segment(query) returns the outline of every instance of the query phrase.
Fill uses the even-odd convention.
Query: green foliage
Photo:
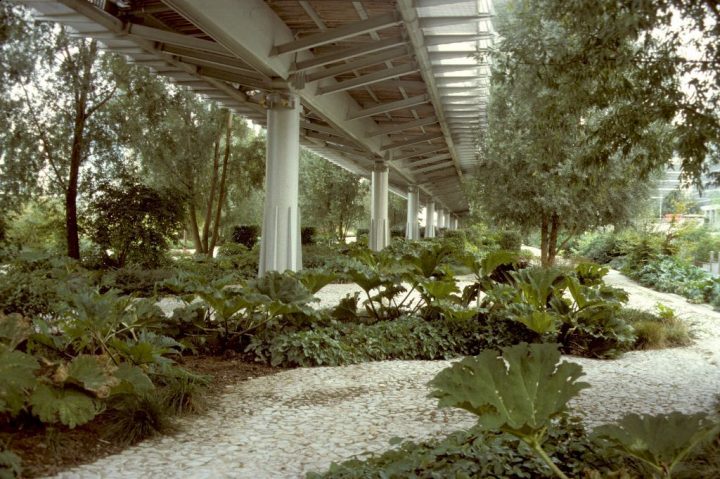
[[[109,419],[109,427],[105,433],[107,438],[116,443],[127,445],[131,445],[156,435],[172,431],[172,427],[169,421],[168,412],[159,397],[148,395],[120,395],[112,401],[106,414]]]
[[[64,213],[62,204],[53,198],[32,200],[26,203],[18,214],[11,217],[6,229],[6,241],[20,249],[27,249],[37,251],[61,251],[66,247],[65,232]]]
[[[341,244],[345,244],[345,238],[351,228],[356,227],[364,214],[363,197],[369,189],[367,183],[360,181],[360,177],[304,149],[301,153],[300,166],[300,202],[303,213],[303,224],[315,226],[318,230]],[[304,240],[302,244],[310,244]]]
[[[235,243],[244,245],[248,249],[252,249],[258,241],[260,232],[260,227],[256,225],[240,225],[233,228],[232,239]]]
[[[410,441],[402,441],[399,446],[381,454],[373,454],[365,460],[353,459],[340,463],[333,463],[325,474],[309,473],[307,479],[331,478],[335,479],[400,478],[430,479],[441,478],[475,478],[524,479],[553,477],[551,472],[535,455],[516,438],[507,434],[484,431],[476,426],[466,431],[457,431],[444,438],[417,443]],[[603,457],[597,447],[590,441],[578,420],[562,420],[548,432],[547,450],[572,477],[580,477],[590,470],[606,473],[622,466],[616,459]]]
[[[560,478],[568,478],[558,468],[542,447],[546,439],[546,433],[554,418],[565,415],[567,402],[590,384],[577,382],[582,373],[582,368],[578,365],[560,361],[560,354],[555,344],[531,345],[523,343],[502,350],[502,356],[498,356],[497,352],[487,350],[472,358],[466,358],[441,372],[429,383],[433,389],[431,396],[439,399],[439,407],[460,407],[478,416],[478,424],[481,429],[502,432],[515,436],[529,446],[552,470]]]
[[[566,402],[590,384],[577,382],[581,374],[581,367],[567,362],[560,363],[560,352],[555,344],[533,344],[522,343],[515,346],[504,348],[500,357],[496,351],[487,350],[474,357],[466,358],[438,374],[429,384],[433,389],[431,396],[439,399],[439,407],[459,407],[477,415],[480,426],[487,430],[500,430],[517,436],[526,441],[540,440],[553,419],[566,411]]]
[[[106,259],[107,263],[116,267],[122,267],[129,263],[146,268],[153,268],[164,263],[172,240],[176,240],[182,227],[184,213],[180,199],[170,191],[160,191],[144,185],[135,180],[126,178],[119,182],[105,182],[98,187],[87,209],[88,219],[87,226],[91,239],[104,249],[113,251]]]
[[[21,477],[22,469],[20,457],[10,451],[0,448],[0,479],[13,479],[17,477]]]
[[[33,414],[37,416],[43,423],[52,423],[59,422],[72,428],[90,421],[103,410],[100,402],[84,393],[71,389],[54,388],[44,384],[39,384],[30,397],[29,403]]]
[[[38,361],[32,356],[21,351],[5,350],[0,353],[0,415],[8,414],[12,417],[18,415],[25,405],[26,399],[28,392],[34,389],[37,383],[35,373],[39,368]]]
[[[56,304],[60,299],[58,294],[59,288],[77,288],[89,286],[93,281],[88,272],[81,268],[77,262],[67,259],[54,257],[44,253],[35,254],[30,253],[17,256],[4,266],[4,271],[0,271],[0,311],[6,314],[18,313],[24,316],[48,315],[52,313]]]
[[[428,321],[418,318],[402,318],[391,321],[382,321],[371,325],[347,323],[333,323],[328,326],[269,336],[258,335],[253,338],[247,350],[259,361],[267,362],[274,366],[292,367],[297,366],[341,365],[361,362],[396,359],[415,360],[444,359],[460,355],[475,354],[485,345],[478,324],[475,320],[446,320]]]
[[[626,416],[616,425],[604,425],[595,429],[594,436],[606,441],[614,448],[638,460],[648,467],[653,477],[671,478],[673,473],[694,449],[720,432],[720,424],[711,420],[704,414],[685,415],[677,412],[656,416],[631,414]]]
[[[624,308],[619,312],[619,316],[633,327],[637,338],[635,344],[635,349],[658,349],[670,347],[687,346],[692,342],[685,322],[676,316],[670,308],[665,307],[658,315],[649,312]],[[658,303],[658,307],[663,306]]]

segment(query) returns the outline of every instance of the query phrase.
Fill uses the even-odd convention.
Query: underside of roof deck
[[[488,91],[488,67],[483,58],[492,40],[490,0],[241,0],[93,0],[23,0],[44,19],[65,24],[81,36],[95,38],[109,50],[127,56],[132,62],[146,66],[264,126],[266,119],[264,102],[268,92],[290,90],[297,93],[302,102],[301,144],[349,170],[368,177],[375,161],[390,160],[390,183],[393,190],[403,195],[408,185],[418,184],[426,197],[458,215],[468,210],[460,178],[472,173],[476,160],[477,138],[485,123],[485,109]]]

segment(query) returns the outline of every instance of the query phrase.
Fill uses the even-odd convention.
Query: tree
[[[648,193],[648,175],[671,159],[675,132],[671,124],[672,116],[649,106],[635,105],[639,98],[647,98],[651,86],[642,72],[629,63],[623,68],[616,64],[600,66],[578,60],[596,60],[600,52],[587,47],[586,31],[570,30],[565,23],[547,17],[541,1],[522,1],[510,4],[513,9],[503,17],[498,27],[502,36],[495,57],[488,117],[489,122],[472,196],[485,213],[499,223],[516,225],[524,229],[539,228],[541,235],[541,258],[544,265],[552,265],[557,251],[561,247],[560,232],[565,229],[568,238],[588,228],[625,221]],[[619,37],[602,51],[622,56],[636,50],[636,45],[627,38]],[[661,85],[672,85],[677,79],[662,76],[656,81]],[[622,92],[625,84],[633,92],[629,97]],[[580,62],[580,67],[574,68],[570,59]],[[615,122],[624,126],[621,132]],[[598,76],[590,77],[587,70]]]
[[[78,199],[83,171],[91,171],[89,160],[106,161],[111,157],[118,157],[109,131],[101,118],[103,110],[116,91],[113,67],[114,57],[100,54],[96,41],[71,39],[63,28],[35,27],[22,10],[3,5],[3,14],[14,27],[3,39],[1,63],[18,67],[5,76],[8,82],[5,92],[11,99],[5,112],[8,128],[4,135],[2,161],[6,171],[2,179],[3,189],[22,189],[26,192],[60,194],[64,197],[67,251],[68,257],[80,259],[78,219]],[[37,181],[40,177],[48,182]]]
[[[122,108],[117,109],[118,116],[115,121],[124,133],[123,142],[135,158],[140,175],[151,179],[158,187],[171,188],[179,194],[186,209],[187,229],[195,245],[196,252],[211,255],[221,235],[225,218],[223,214],[227,206],[241,207],[250,189],[261,187],[264,177],[264,138],[255,136],[246,121],[235,119],[229,111],[203,101],[192,93],[178,89],[141,68],[128,67],[126,73],[127,82],[123,86]]]
[[[336,238],[339,242],[344,243],[348,231],[364,215],[363,196],[368,189],[367,183],[361,181],[360,177],[345,170],[306,150],[302,150],[301,155],[300,178],[300,199],[303,224],[316,226],[323,232]]]

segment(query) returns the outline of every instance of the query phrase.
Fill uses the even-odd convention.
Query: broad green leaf
[[[515,319],[523,324],[533,331],[539,334],[544,334],[555,331],[560,321],[558,317],[551,312],[545,311],[534,311],[529,314],[516,317]]]
[[[22,471],[21,458],[9,450],[4,450],[0,449],[0,479],[13,479],[21,476]]]
[[[297,274],[298,279],[302,284],[311,294],[315,294],[325,286],[331,283],[337,279],[337,275],[334,272],[322,271],[304,270]]]
[[[111,392],[111,394],[127,393],[140,394],[151,392],[155,387],[150,379],[140,367],[132,365],[128,363],[121,363],[113,375],[121,382]]]
[[[32,411],[42,422],[49,423],[59,422],[71,428],[87,423],[103,410],[101,403],[86,394],[76,390],[55,388],[40,383],[29,399]]]
[[[31,355],[18,351],[4,351],[0,353],[0,413],[8,412],[12,416],[17,415],[24,406],[26,399],[26,394],[36,386],[37,380],[35,376],[35,371],[40,368],[37,360]]]
[[[520,344],[503,349],[501,357],[496,351],[486,350],[476,357],[469,357],[440,372],[429,384],[433,389],[431,396],[439,399],[439,407],[458,407],[478,415],[479,424],[484,428],[494,430],[500,429],[525,436],[549,426],[551,419],[564,412],[568,401],[590,384],[577,382],[582,373],[582,367],[566,362],[559,363],[560,354],[555,344]]]
[[[664,415],[643,415],[631,414],[627,415],[617,424],[599,426],[593,432],[593,436],[609,442],[611,446],[650,465],[657,471],[661,471],[669,476],[675,468],[694,448],[720,431],[720,423],[713,421],[703,413],[688,415],[676,412]]]
[[[17,346],[28,338],[32,331],[32,325],[30,320],[19,314],[15,314],[5,315],[0,312],[0,342],[4,342],[9,348],[11,350],[15,349]]]
[[[103,398],[108,396],[111,388],[119,382],[112,374],[114,368],[109,365],[107,357],[99,356],[82,355],[73,359],[67,367],[67,372],[68,380],[75,382],[81,385],[87,390],[93,392],[98,398]]]
[[[481,271],[484,276],[488,276],[500,266],[510,264],[516,264],[518,261],[518,255],[516,252],[501,250],[493,251],[487,254],[481,262]]]
[[[432,299],[443,299],[447,298],[453,294],[459,292],[459,290],[454,280],[425,280],[420,283],[422,287]]]

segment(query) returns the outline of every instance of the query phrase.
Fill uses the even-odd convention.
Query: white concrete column
[[[299,136],[300,102],[295,94],[274,93],[268,96],[265,199],[259,267],[260,277],[269,271],[283,271],[288,270],[297,271],[302,268],[302,255],[300,239],[300,224],[298,207],[299,171]]]
[[[445,222],[445,210],[442,208],[438,208],[437,211],[437,227],[438,229],[446,227]]]
[[[435,238],[435,205],[434,201],[430,201],[427,205],[426,210],[427,211],[426,215],[425,238]]]
[[[374,251],[380,251],[386,247],[389,243],[388,204],[389,199],[388,176],[388,165],[384,162],[380,161],[375,163],[372,173],[371,182],[371,217],[369,243],[370,249]]]
[[[445,210],[445,217],[444,224],[445,226],[448,230],[453,229],[452,226],[451,222],[452,220],[451,214],[449,210]]]
[[[418,211],[419,209],[419,188],[415,185],[408,186],[407,208],[406,239],[413,240],[419,239]]]

